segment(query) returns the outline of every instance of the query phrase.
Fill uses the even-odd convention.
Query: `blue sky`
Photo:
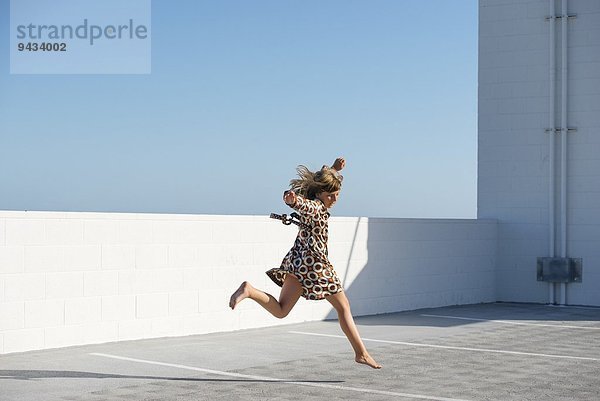
[[[0,0],[0,61],[0,210],[97,211],[260,215],[287,210],[280,198],[299,163],[315,169],[343,155],[347,161],[342,197],[333,210],[333,215],[379,217],[476,217],[477,0],[232,0],[214,1],[202,0],[152,1],[152,73],[145,75],[11,75],[9,65],[9,0]]]

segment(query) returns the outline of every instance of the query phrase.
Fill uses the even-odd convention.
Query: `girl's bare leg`
[[[351,312],[349,302],[344,292],[343,291],[336,294],[325,297],[337,311],[340,325],[343,331],[350,342],[355,352],[355,361],[373,367],[371,368],[380,369],[381,367],[370,355],[360,337]]]
[[[232,294],[229,305],[233,310],[238,303],[247,298],[252,299],[268,311],[274,316],[278,318],[283,318],[288,315],[297,302],[303,291],[300,283],[296,277],[292,274],[287,274],[282,287],[278,301],[271,295],[255,288],[247,282],[243,282],[237,291]]]

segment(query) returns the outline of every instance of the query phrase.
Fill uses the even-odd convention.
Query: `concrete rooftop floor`
[[[353,352],[336,321],[313,322],[225,333],[124,342],[21,353],[0,356],[0,400],[38,401],[99,400],[352,400],[600,400],[600,308],[555,307],[540,305],[496,303],[438,308],[357,318],[358,327],[371,353],[384,367],[379,371],[353,362]]]

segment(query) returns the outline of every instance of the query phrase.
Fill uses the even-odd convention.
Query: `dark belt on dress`
[[[301,216],[294,212],[289,215],[285,214],[280,215],[278,214],[272,213],[270,214],[270,218],[281,220],[284,225],[287,225],[294,224],[302,228],[308,229],[312,229],[312,227],[311,226],[307,224],[302,222],[300,217]]]

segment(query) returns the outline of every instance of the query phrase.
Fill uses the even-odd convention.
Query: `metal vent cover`
[[[537,281],[554,282],[559,283],[582,282],[582,258],[571,258],[549,257],[537,257]]]

